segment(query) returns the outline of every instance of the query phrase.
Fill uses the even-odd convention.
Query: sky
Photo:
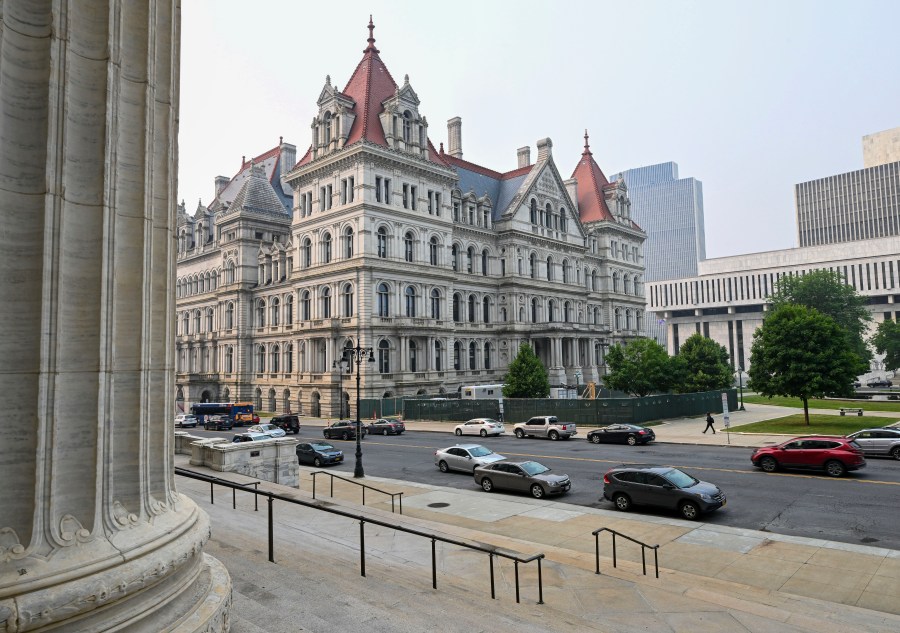
[[[586,128],[594,157],[607,176],[627,169],[669,161],[679,163],[679,175],[703,182],[706,251],[709,258],[796,247],[794,184],[862,168],[862,136],[900,126],[900,2],[893,0],[616,1],[456,0],[452,3],[344,0],[338,4],[267,0],[249,4],[244,0],[190,0],[183,2],[178,195],[190,210],[212,201],[215,175],[235,176],[243,160],[273,148],[281,137],[297,146],[298,159],[310,145],[310,126],[326,75],[342,90],[362,56],[372,13],[380,56],[398,84],[408,73],[435,146],[447,140],[446,120],[461,116],[463,158],[498,171],[515,169],[517,148],[529,145],[535,158],[538,139],[552,138],[554,159],[564,179],[571,175],[582,152]]]

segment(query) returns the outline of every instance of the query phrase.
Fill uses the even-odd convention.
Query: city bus
[[[203,422],[202,416],[209,416],[214,415],[227,416],[232,422],[234,426],[252,425],[259,422],[259,418],[253,412],[253,404],[249,402],[241,402],[239,403],[196,403],[191,406],[191,412]]]

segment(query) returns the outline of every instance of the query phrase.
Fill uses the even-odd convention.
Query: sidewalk
[[[441,547],[439,590],[431,590],[429,541],[413,542],[389,529],[366,525],[366,547],[369,564],[394,566],[394,576],[381,569],[361,579],[357,568],[359,527],[348,520],[279,502],[276,513],[277,569],[314,559],[333,571],[327,578],[317,578],[317,590],[337,597],[349,591],[359,602],[373,584],[382,588],[381,597],[366,598],[366,614],[378,609],[379,599],[392,607],[372,626],[372,619],[339,630],[413,631],[426,629],[401,617],[415,618],[418,612],[458,611],[457,600],[483,616],[484,625],[474,630],[509,631],[713,632],[718,633],[785,631],[801,632],[900,631],[900,551],[853,545],[590,508],[519,496],[450,489],[366,476],[365,483],[392,492],[403,492],[403,516],[390,513],[390,501],[371,503],[378,493],[370,492],[363,510],[357,486],[335,480],[335,496],[326,502],[369,512],[381,518],[528,555],[541,551],[547,554],[543,569],[545,605],[536,606],[536,580],[533,566],[520,565],[523,605],[515,605],[511,565],[497,564],[498,601],[489,600],[486,560],[467,551]],[[179,489],[187,493],[213,517],[213,539],[208,550],[225,562],[234,579],[236,614],[282,612],[291,614],[289,627],[235,622],[234,633],[262,631],[335,630],[303,619],[324,617],[287,592],[260,611],[252,567],[265,566],[265,512],[254,513],[246,497],[233,511],[229,502],[210,505],[208,485],[178,477]],[[652,552],[648,553],[648,577],[640,575],[640,547],[620,540],[617,569],[612,568],[609,536],[601,539],[601,576],[594,575],[594,529],[610,527],[649,544],[659,544],[660,579],[653,578]],[[311,469],[301,467],[300,491],[263,482],[263,488],[310,499]],[[472,631],[468,613],[441,620],[441,631]],[[249,564],[237,554],[248,547],[258,563]],[[244,476],[204,471],[234,481],[248,481]],[[187,456],[176,455],[177,466],[205,471],[189,465]],[[295,591],[304,591],[304,576],[297,576]],[[403,590],[394,585],[405,581],[415,588]]]

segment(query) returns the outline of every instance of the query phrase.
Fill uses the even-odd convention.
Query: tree
[[[729,361],[729,355],[725,347],[696,332],[685,341],[671,363],[673,386],[675,390],[684,393],[702,392],[730,388],[733,384],[733,373]]]
[[[617,344],[610,349],[606,356],[609,373],[603,378],[607,388],[618,390],[640,397],[648,395],[655,391],[666,391],[670,383],[670,374],[669,357],[665,349],[653,339],[639,338],[625,346]]]
[[[900,324],[892,320],[886,320],[879,324],[875,335],[872,340],[872,342],[878,354],[885,354],[884,363],[885,368],[893,370],[900,368]]]
[[[802,400],[806,422],[809,426],[808,399],[828,395],[850,395],[850,384],[857,374],[859,359],[843,329],[830,317],[810,307],[799,305],[783,304],[768,315],[754,334],[751,351],[748,386],[766,397],[778,396],[797,397]]]
[[[787,304],[803,305],[817,310],[821,313],[830,317],[844,330],[851,343],[851,348],[859,355],[860,363],[856,375],[866,372],[872,356],[864,337],[872,317],[866,306],[866,299],[858,294],[853,287],[847,284],[845,278],[839,273],[824,269],[809,272],[801,276],[784,276],[777,282],[775,291],[771,298],[774,308]]]
[[[550,388],[548,374],[543,364],[528,344],[522,344],[517,355],[510,364],[504,380],[503,396],[509,398],[545,398],[549,396]]]

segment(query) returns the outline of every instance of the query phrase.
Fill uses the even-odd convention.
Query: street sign
[[[725,428],[729,428],[730,424],[729,410],[728,405],[728,395],[726,391],[721,394],[722,400],[723,414],[724,424]]]

